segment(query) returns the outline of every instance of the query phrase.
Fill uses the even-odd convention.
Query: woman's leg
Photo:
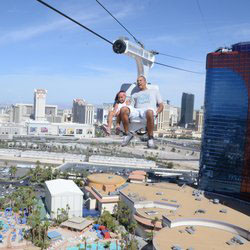
[[[113,118],[115,114],[115,111],[113,110],[111,111],[109,111],[107,119],[108,128],[111,129],[112,125]]]

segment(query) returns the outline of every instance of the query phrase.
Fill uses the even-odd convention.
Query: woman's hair
[[[125,93],[125,94],[127,93],[123,90],[119,91],[116,95],[114,102],[114,105],[118,103],[119,103],[119,99],[118,98],[120,93]]]

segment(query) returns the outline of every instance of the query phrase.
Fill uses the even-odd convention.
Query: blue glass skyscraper
[[[207,66],[204,112],[204,126],[201,150],[201,154],[199,176],[199,185],[201,189],[216,192],[224,193],[244,199],[250,200],[250,42],[234,44],[231,49],[221,49],[207,55]]]

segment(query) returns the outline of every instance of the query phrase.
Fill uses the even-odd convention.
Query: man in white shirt
[[[129,132],[129,119],[138,117],[145,118],[147,122],[146,123],[148,135],[148,140],[147,144],[148,148],[156,148],[154,142],[153,136],[154,120],[163,109],[163,103],[162,99],[158,90],[154,89],[148,89],[146,79],[144,76],[140,76],[137,80],[138,88],[139,86],[140,91],[132,95],[131,100],[131,105],[127,107],[122,107],[120,113],[120,118],[123,123],[125,135],[123,139],[122,146],[128,145],[134,135]]]

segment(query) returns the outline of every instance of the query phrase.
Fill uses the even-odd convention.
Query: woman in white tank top
[[[115,99],[114,105],[113,106],[113,110],[109,111],[107,119],[107,126],[106,124],[102,126],[102,128],[107,135],[111,135],[111,129],[112,125],[113,117],[117,117],[116,124],[116,134],[119,134],[120,132],[120,120],[119,113],[120,115],[120,110],[122,107],[130,105],[130,101],[128,100],[126,100],[126,92],[124,91],[119,91],[116,96]]]

